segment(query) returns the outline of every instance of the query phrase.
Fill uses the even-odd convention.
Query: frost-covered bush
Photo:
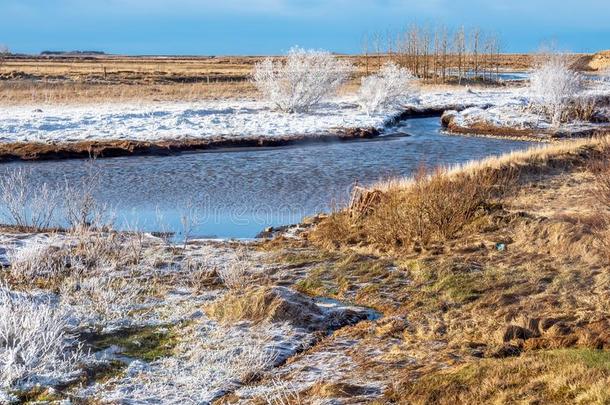
[[[325,97],[335,92],[349,77],[353,69],[352,65],[346,61],[341,60],[326,51],[306,50],[296,47],[289,51],[285,61],[275,60],[269,58],[255,65],[252,78],[255,85],[264,96],[268,100],[279,110],[287,112],[304,112],[308,111]]]
[[[234,256],[230,258],[224,263],[217,268],[217,273],[223,284],[230,289],[243,289],[249,286],[253,278],[253,273],[251,269],[252,264],[244,252],[237,251]]]
[[[412,95],[415,90],[416,77],[407,69],[399,67],[398,65],[392,62],[388,62],[376,73],[362,79],[360,88],[358,92],[358,105],[368,114],[376,112],[380,109],[394,106],[407,96]]]
[[[547,116],[555,127],[560,124],[564,118],[565,113],[584,88],[584,83],[582,75],[570,68],[569,62],[565,56],[561,55],[553,55],[546,58],[532,73],[530,79],[530,94],[532,106],[534,110]]]
[[[0,391],[14,389],[27,389],[34,384],[40,384],[44,386],[51,386],[79,375],[78,366],[83,354],[68,331],[68,318],[65,313],[55,307],[47,301],[27,294],[12,292],[4,287],[0,286]]]
[[[13,280],[20,282],[32,282],[36,280],[44,281],[48,283],[53,282],[70,270],[72,263],[70,249],[61,239],[51,238],[47,240],[34,240],[19,248],[14,248],[8,251],[8,256],[10,263],[9,273]]]

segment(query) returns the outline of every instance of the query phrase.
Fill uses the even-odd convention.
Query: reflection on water
[[[245,238],[253,237],[265,227],[296,223],[304,216],[323,211],[328,211],[345,203],[354,184],[367,184],[392,177],[409,175],[420,165],[451,164],[528,147],[527,142],[439,135],[439,118],[409,120],[395,130],[397,136],[386,136],[373,140],[299,146],[294,147],[199,153],[160,157],[155,156],[102,159],[92,163],[101,174],[97,198],[115,207],[118,225],[134,224],[146,230],[158,230],[162,228],[178,232],[182,229],[181,218],[186,212],[197,222],[192,235],[199,237]],[[36,181],[47,182],[52,186],[65,181],[76,181],[86,175],[89,166],[82,160],[57,161],[4,164],[3,167],[29,166],[34,172]],[[413,136],[399,136],[405,132]]]

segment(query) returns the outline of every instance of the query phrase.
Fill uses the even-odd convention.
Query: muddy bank
[[[158,141],[114,140],[103,140],[59,143],[27,142],[14,142],[0,144],[0,161],[29,160],[48,160],[82,158],[99,158],[124,156],[153,155],[158,156],[178,154],[188,152],[232,148],[275,147],[303,144],[332,142],[374,138],[380,135],[380,131],[374,128],[353,128],[339,131],[331,134],[311,135],[295,135],[276,137],[260,137],[234,138],[218,137],[203,139],[164,140]]]

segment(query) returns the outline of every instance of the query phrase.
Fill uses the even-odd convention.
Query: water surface
[[[195,222],[192,237],[250,238],[266,227],[299,222],[303,217],[342,206],[346,201],[354,184],[366,185],[387,178],[410,175],[421,165],[431,166],[457,163],[526,148],[530,143],[507,140],[441,135],[438,118],[411,119],[387,135],[373,140],[306,145],[278,148],[220,151],[169,156],[144,156],[101,159],[91,163],[100,174],[96,198],[115,207],[117,225],[137,227],[146,230],[163,229],[180,233],[183,229],[180,218],[189,217]],[[48,183],[53,187],[66,181],[73,182],[86,178],[90,166],[83,160],[4,163],[5,168],[26,166],[33,170],[35,181]]]

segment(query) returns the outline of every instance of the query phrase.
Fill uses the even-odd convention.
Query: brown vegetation
[[[610,229],[604,220],[607,210],[607,140],[579,140],[520,152],[404,180],[378,184],[356,197],[350,210],[331,214],[306,234],[299,255],[322,248],[324,261],[302,261],[306,273],[295,286],[308,294],[348,300],[384,312],[380,320],[346,328],[318,345],[302,358],[341,347],[339,342],[350,341],[346,354],[357,364],[350,381],[372,380],[385,382],[385,398],[378,403],[511,403],[539,401],[554,403],[608,403],[605,387],[609,381],[610,320],[608,316],[610,283],[608,251],[600,235]],[[306,398],[323,396],[314,390],[300,394]]]
[[[610,379],[610,353],[606,351],[599,351],[587,349],[565,349],[545,352],[532,352],[516,358],[504,360],[490,359],[425,376],[413,384],[408,383],[398,384],[385,395],[391,402],[415,404],[496,403],[571,403],[604,404],[610,402],[610,394],[607,389]]]
[[[357,238],[360,232],[367,242],[382,249],[397,250],[420,250],[438,242],[454,238],[467,228],[480,226],[482,215],[491,206],[512,186],[513,178],[511,171],[494,172],[490,170],[481,172],[452,175],[445,170],[439,169],[431,173],[422,168],[415,176],[409,188],[395,187],[376,194],[376,201],[363,207],[359,202],[366,198],[366,192],[350,206],[350,212],[338,213],[336,220],[348,221],[350,225],[344,225],[343,229],[353,230],[344,236],[347,240]],[[315,241],[318,236],[324,239],[324,233],[327,226],[337,226],[333,223],[323,222],[312,235]],[[340,239],[332,238],[333,243],[340,243]]]
[[[258,94],[249,80],[253,66],[262,57],[136,57],[114,56],[7,56],[0,66],[0,104],[85,102],[141,100],[190,100],[251,97]],[[362,76],[374,72],[387,61],[392,60],[419,71],[422,58],[393,52],[355,56],[339,56],[353,62],[357,69],[352,81],[346,85],[346,90],[354,87]],[[530,55],[495,54],[493,66],[505,69],[524,69],[531,66]],[[447,54],[443,63],[431,61],[424,63],[430,70],[434,68],[437,73],[443,68],[447,82],[449,69],[460,65],[459,59]],[[460,72],[467,67],[465,58]]]
[[[597,71],[604,71],[610,68],[610,49],[605,51],[601,51],[592,55],[584,55],[577,59],[574,66],[578,69],[582,70]]]

